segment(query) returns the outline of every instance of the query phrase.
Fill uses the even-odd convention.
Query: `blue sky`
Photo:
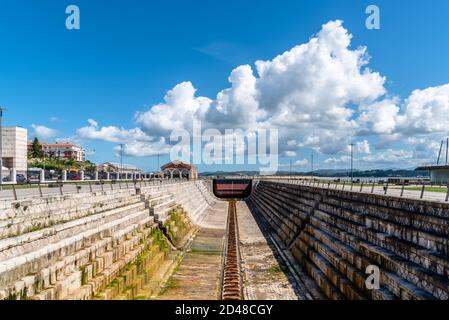
[[[197,90],[196,94],[214,99],[219,91],[229,87],[228,77],[234,68],[247,64],[253,66],[256,60],[270,60],[297,45],[308,42],[328,21],[343,20],[343,26],[353,35],[351,47],[366,46],[371,58],[368,67],[386,77],[385,88],[388,96],[397,96],[399,108],[414,90],[440,86],[449,82],[449,43],[447,22],[449,4],[446,0],[418,1],[373,1],[235,1],[161,1],[75,0],[70,2],[55,0],[31,1],[2,1],[0,3],[0,104],[8,108],[4,120],[5,125],[19,125],[29,129],[30,140],[34,134],[33,124],[47,127],[57,131],[49,140],[73,138],[79,128],[87,126],[87,119],[95,119],[99,127],[108,126],[129,129],[136,128],[135,113],[148,111],[152,106],[162,102],[167,91],[183,81],[190,81]],[[113,149],[117,143],[85,138],[82,144],[88,149],[95,149],[95,153],[88,157],[94,161],[118,160]],[[413,151],[415,147],[397,140],[381,148],[377,134],[368,134],[355,140],[369,142],[371,155],[391,150]],[[65,9],[68,4],[77,4],[81,12],[81,30],[70,31],[65,28]],[[365,8],[374,2],[381,9],[381,30],[368,30],[365,26]],[[307,170],[308,166],[304,160],[309,158],[313,145],[293,150],[296,155],[291,157],[281,156],[281,162],[298,161],[299,170]],[[331,164],[324,160],[341,158],[344,152],[334,154],[316,149],[316,167],[348,167],[344,162]],[[136,164],[148,170],[156,169],[156,157],[128,157],[125,162]],[[409,167],[415,162],[423,162],[429,159],[413,158],[410,163],[396,164],[371,161],[368,166]],[[442,130],[424,135],[417,130],[421,138],[431,142],[448,134]],[[199,166],[202,171],[219,169],[219,166]],[[242,169],[250,166],[236,166],[229,169]]]

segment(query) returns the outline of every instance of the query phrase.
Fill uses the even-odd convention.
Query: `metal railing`
[[[406,183],[394,184],[387,182],[379,182],[373,181],[369,182],[365,181],[357,182],[317,179],[271,179],[265,181],[270,181],[279,183],[299,185],[318,188],[353,192],[382,195],[403,198],[419,199],[440,202],[449,202],[449,185],[438,185],[426,183],[416,184],[410,184]]]
[[[136,189],[146,187],[155,186],[159,186],[190,181],[186,179],[134,179],[124,180],[96,180],[74,181],[49,181],[24,184],[12,184],[4,185],[2,191],[0,191],[0,200],[16,200],[30,198],[42,198],[48,196],[74,194],[113,190],[128,189],[132,188]]]

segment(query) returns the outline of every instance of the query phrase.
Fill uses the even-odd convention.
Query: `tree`
[[[39,142],[38,138],[36,136],[31,146],[30,155],[31,158],[40,158],[44,157],[44,154],[42,146]]]

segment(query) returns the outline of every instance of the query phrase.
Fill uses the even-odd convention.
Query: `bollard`
[[[405,188],[405,183],[404,181],[402,185],[400,197],[403,197],[404,192]]]
[[[89,182],[89,186],[91,194],[93,191],[92,185],[90,181]]]
[[[362,180],[361,185],[360,192],[364,192],[363,191],[364,182]]]
[[[420,199],[423,199],[425,190],[425,184],[423,184],[421,192]]]
[[[40,183],[44,183],[45,181],[45,170],[41,170],[40,173],[39,179]]]
[[[43,192],[42,191],[40,182],[38,184],[38,188],[41,199],[43,196]]]
[[[386,185],[384,188],[384,194],[386,195],[388,191],[389,185],[388,181]]]
[[[445,201],[448,202],[449,200],[449,183],[447,186],[448,191],[447,189],[447,192]]]
[[[343,182],[342,190],[343,190],[344,192],[345,188],[346,181]]]
[[[78,195],[80,193],[80,189],[78,185],[78,183],[75,184]]]
[[[331,182],[329,180],[328,185],[328,189],[330,189]]]
[[[353,191],[354,182],[352,180],[351,184],[350,191]]]
[[[110,184],[111,190],[115,190],[113,188],[113,184],[111,179]]]
[[[375,183],[374,181],[372,185],[371,194],[373,194],[374,193]]]
[[[13,183],[12,188],[14,199],[14,200],[18,200],[17,195],[16,189],[14,184]]]
[[[10,170],[10,178],[11,182],[13,185],[17,183],[17,170],[13,168],[13,169]]]
[[[62,190],[63,185],[61,182],[59,185],[60,194],[62,197],[63,193],[63,188]]]

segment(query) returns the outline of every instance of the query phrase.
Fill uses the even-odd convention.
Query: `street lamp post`
[[[2,190],[3,178],[3,130],[2,125],[3,111],[7,110],[0,106],[0,191]]]
[[[119,176],[120,174],[120,180],[123,174],[123,154],[124,144],[120,144],[120,172]]]
[[[312,152],[311,157],[311,171],[313,177],[314,174],[314,155]]]
[[[351,165],[350,163],[351,169],[350,169],[351,171],[351,183],[353,183],[353,157],[354,143],[352,143],[350,144],[351,154]]]

